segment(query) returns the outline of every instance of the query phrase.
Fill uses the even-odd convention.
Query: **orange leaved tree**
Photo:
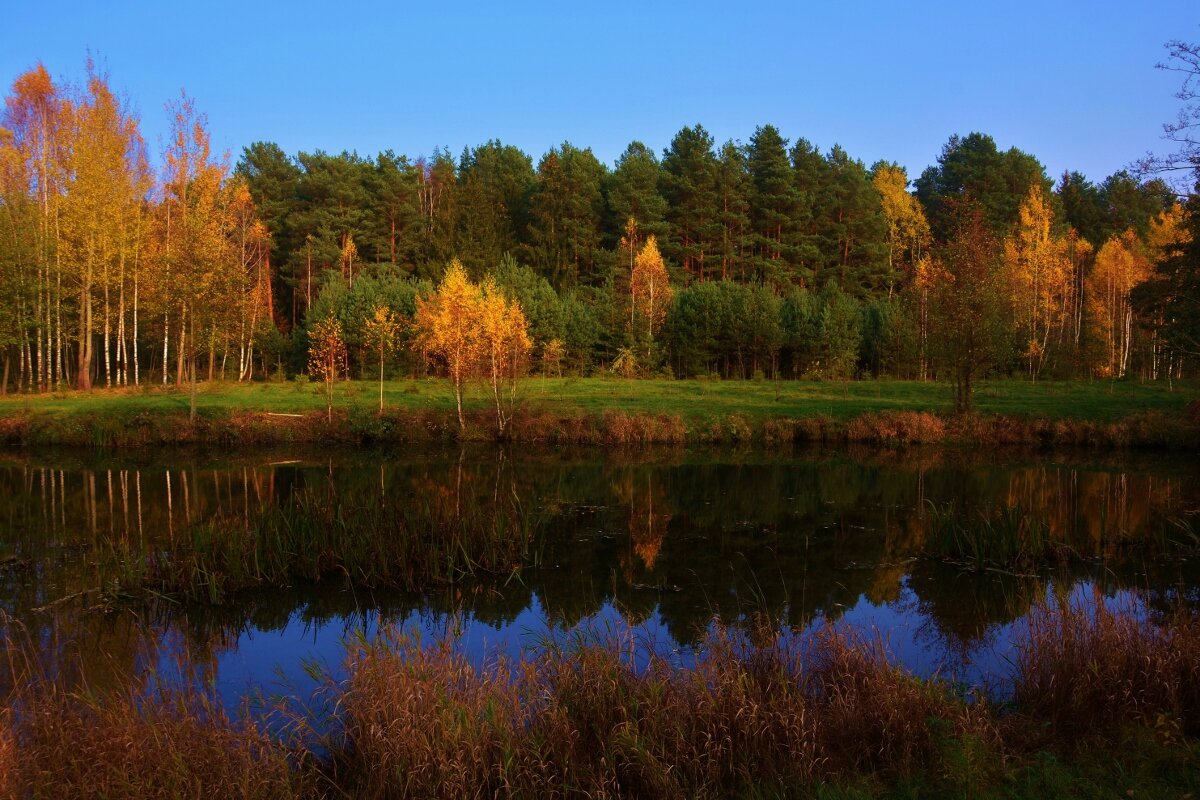
[[[327,420],[332,421],[333,386],[339,375],[347,369],[347,356],[341,324],[336,318],[330,316],[317,321],[310,330],[309,363],[309,370],[312,375],[324,381],[327,403]]]
[[[465,429],[462,407],[462,392],[464,384],[476,367],[482,347],[482,335],[477,321],[480,317],[483,300],[480,288],[470,281],[461,262],[454,258],[435,292],[429,298],[418,298],[415,319],[418,333],[413,346],[444,362],[454,389],[460,428]]]
[[[482,285],[479,321],[482,365],[490,381],[497,411],[498,432],[502,435],[515,405],[517,380],[527,367],[532,343],[528,334],[528,321],[516,300],[509,300],[489,276]]]
[[[635,312],[645,320],[648,339],[648,356],[655,331],[663,323],[672,295],[672,289],[669,283],[668,273],[659,250],[655,236],[650,234],[635,260],[631,277],[631,291]]]

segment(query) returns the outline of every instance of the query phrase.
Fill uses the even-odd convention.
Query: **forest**
[[[0,342],[3,393],[143,385],[192,386],[198,381],[436,374],[489,381],[502,428],[504,383],[527,373],[726,379],[846,379],[880,377],[954,381],[960,406],[970,406],[971,386],[983,377],[1173,380],[1193,376],[1200,351],[1200,200],[1153,173],[1117,172],[1098,182],[1073,171],[1052,179],[1036,157],[978,132],[950,136],[935,163],[914,178],[895,162],[865,164],[835,144],[827,149],[763,123],[744,141],[716,142],[701,124],[681,128],[661,154],[634,140],[610,167],[586,148],[565,142],[537,158],[499,141],[423,156],[285,151],[268,141],[249,144],[236,160],[213,152],[205,116],[185,93],[166,106],[172,127],[156,169],[130,106],[90,62],[82,87],[55,80],[41,64],[14,80],[0,118]]]

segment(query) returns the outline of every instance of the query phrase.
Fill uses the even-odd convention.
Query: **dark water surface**
[[[785,452],[705,450],[573,451],[479,448],[412,452],[330,451],[191,452],[171,450],[112,455],[57,451],[0,453],[0,605],[9,617],[6,627],[33,635],[49,669],[96,687],[148,668],[201,676],[231,702],[257,689],[305,692],[314,685],[307,668],[319,661],[337,671],[348,639],[373,633],[381,622],[404,624],[431,640],[448,634],[473,655],[524,650],[579,633],[634,632],[638,642],[686,662],[714,618],[733,626],[764,615],[801,631],[831,621],[883,636],[896,659],[921,676],[941,673],[963,681],[1001,683],[1012,653],[1012,639],[1033,601],[1101,598],[1148,612],[1198,600],[1200,558],[1163,543],[1194,540],[1200,529],[1200,464],[1188,457],[1136,454],[985,452],[955,449],[832,449]],[[237,592],[218,605],[127,595],[120,581],[131,557],[169,561],[197,524],[247,525],[269,508],[294,506],[302,496],[306,508],[387,504],[465,520],[490,519],[503,510],[529,540],[520,557],[498,569],[408,588],[365,587],[345,576]],[[1037,522],[1071,558],[1015,568],[954,564],[929,554],[939,526],[951,518],[963,526],[1024,517]]]

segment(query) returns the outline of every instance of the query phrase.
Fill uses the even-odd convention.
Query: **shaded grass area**
[[[951,387],[943,383],[902,381],[814,382],[746,382],[528,378],[521,385],[519,410],[506,437],[514,440],[608,444],[691,441],[974,441],[1195,446],[1197,413],[1187,407],[1200,390],[1197,386],[1139,383],[995,381],[983,384],[977,392],[978,414],[963,418],[950,417]],[[347,382],[337,385],[334,421],[326,422],[321,387],[302,383],[202,384],[197,398],[198,421],[188,422],[188,393],[159,387],[0,398],[0,439],[18,443],[114,446],[208,442],[229,444],[301,441],[398,441],[496,438],[493,410],[478,386],[467,395],[468,430],[460,432],[448,383],[438,379],[388,382],[385,387],[385,412],[378,414],[373,383]]]
[[[644,654],[622,636],[550,643],[524,657],[472,663],[449,640],[427,646],[393,627],[374,640],[348,641],[347,677],[324,688],[321,720],[291,714],[265,722],[225,715],[200,687],[165,689],[149,678],[107,695],[64,689],[30,667],[8,630],[8,676],[16,679],[0,723],[0,787],[13,796],[134,797],[205,796],[290,797],[1014,797],[1181,797],[1200,789],[1200,619],[1185,613],[1157,622],[1098,603],[1073,609],[1038,605],[1027,622],[1012,677],[1012,700],[1003,704],[968,695],[949,682],[918,680],[891,664],[881,644],[826,627],[807,637],[765,629],[743,635],[714,625],[693,664],[681,665],[671,656]]]

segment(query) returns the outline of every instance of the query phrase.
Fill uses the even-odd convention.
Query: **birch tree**
[[[437,289],[429,298],[418,298],[415,318],[418,332],[414,345],[419,349],[443,362],[453,386],[460,428],[466,430],[462,408],[463,385],[475,370],[482,344],[479,327],[474,321],[479,317],[482,300],[480,288],[470,281],[461,262],[454,258]]]

